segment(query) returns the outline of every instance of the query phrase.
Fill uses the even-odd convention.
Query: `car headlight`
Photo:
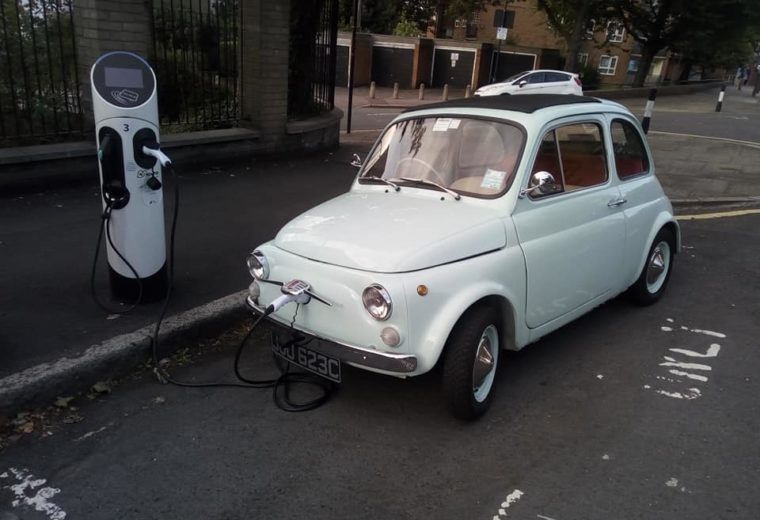
[[[388,319],[392,312],[392,300],[387,290],[378,284],[373,284],[364,289],[362,296],[362,300],[365,308],[372,317],[381,321]]]
[[[250,273],[255,279],[267,279],[269,275],[269,265],[267,260],[261,251],[256,250],[249,254],[246,260],[247,266]]]

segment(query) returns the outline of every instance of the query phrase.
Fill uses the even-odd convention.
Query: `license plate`
[[[317,352],[297,343],[281,344],[278,340],[277,336],[272,336],[272,347],[274,354],[287,361],[316,374],[332,381],[339,383],[341,382],[341,364],[339,360],[327,356],[321,353]]]

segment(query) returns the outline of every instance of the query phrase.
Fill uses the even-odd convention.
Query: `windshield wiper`
[[[360,178],[361,180],[374,181],[378,181],[386,184],[392,187],[396,192],[400,191],[400,187],[396,184],[388,180],[381,177],[369,176],[364,176]]]
[[[453,196],[455,200],[460,200],[461,196],[456,192],[440,184],[433,181],[427,179],[406,177],[401,177],[393,180],[398,180],[417,183],[436,187],[441,190]]]

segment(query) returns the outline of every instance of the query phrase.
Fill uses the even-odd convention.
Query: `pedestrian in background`
[[[737,89],[740,90],[742,89],[743,78],[744,72],[744,67],[740,65],[737,69],[734,82]]]

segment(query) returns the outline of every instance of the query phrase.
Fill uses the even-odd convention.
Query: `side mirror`
[[[520,88],[524,87],[529,82],[526,80],[521,80],[518,84]]]
[[[550,193],[556,188],[556,181],[554,177],[550,172],[543,171],[533,173],[530,180],[530,186],[521,190],[519,195],[521,199],[527,195],[536,192],[542,195]]]
[[[361,158],[358,154],[354,153],[353,156],[352,160],[350,164],[355,167],[360,168],[361,168],[362,164]]]

